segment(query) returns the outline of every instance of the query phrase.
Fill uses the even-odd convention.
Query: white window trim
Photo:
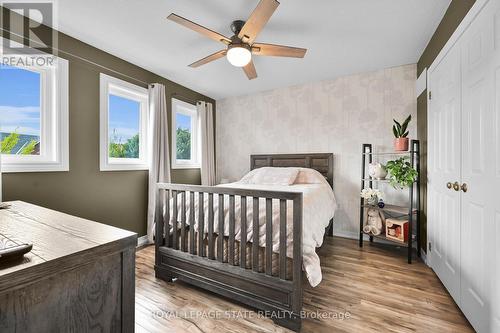
[[[201,127],[199,114],[195,105],[173,98],[172,99],[172,169],[199,169],[201,166]],[[191,155],[195,159],[187,160],[178,160],[176,156],[176,128],[177,130],[176,117],[177,112],[192,117],[191,127],[192,131],[191,146]]]
[[[68,84],[68,61],[64,59],[48,56],[54,58],[54,62],[55,66],[45,67],[27,67],[17,66],[20,68],[40,73],[41,83],[41,93],[40,114],[41,118],[40,139],[40,155],[18,155],[2,154],[2,159],[1,170],[5,173],[30,172],[44,172],[69,171],[69,127]],[[14,57],[23,57],[21,55]]]
[[[102,73],[100,75],[100,171],[107,171],[147,170],[149,168],[148,161],[148,123],[149,119],[148,102],[148,91],[147,89]],[[109,94],[112,94],[139,102],[141,107],[140,114],[139,149],[139,158],[110,158],[109,153]]]

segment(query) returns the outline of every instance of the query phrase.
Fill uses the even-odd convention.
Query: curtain
[[[153,242],[156,197],[157,193],[155,185],[159,182],[164,182],[169,183],[171,179],[170,174],[169,136],[169,129],[168,125],[165,86],[161,84],[155,83],[149,87],[149,92],[150,136],[149,143],[150,147],[149,166],[148,208],[147,225],[147,234],[149,242]]]
[[[215,172],[214,132],[213,111],[213,107],[211,103],[200,101],[197,104],[197,109],[200,116],[201,124],[201,179],[202,185],[211,186],[216,185]]]

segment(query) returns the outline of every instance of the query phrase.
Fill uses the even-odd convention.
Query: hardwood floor
[[[310,318],[303,320],[302,332],[472,332],[473,330],[431,269],[420,261],[408,266],[405,254],[377,245],[370,246],[367,242],[362,250],[358,248],[357,241],[335,237],[327,238],[320,254],[324,279],[318,287],[312,289],[305,281],[304,302],[304,309]],[[291,332],[274,324],[271,319],[260,317],[250,309],[211,293],[179,281],[167,283],[154,277],[154,245],[138,250],[136,264],[136,332]],[[319,313],[329,317],[320,319],[315,315]]]

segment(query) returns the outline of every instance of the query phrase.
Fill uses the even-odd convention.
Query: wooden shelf
[[[380,239],[393,243],[398,244],[402,246],[408,246],[408,242],[403,242],[389,238],[388,238],[383,234],[378,235],[374,235],[369,233],[365,233],[363,232],[364,235],[370,236],[374,238]],[[416,241],[414,235],[412,235],[412,242]]]
[[[403,215],[408,215],[409,213],[409,207],[399,206],[397,205],[385,204],[384,208],[381,208],[377,206],[372,205],[364,204],[363,207],[368,208],[376,208],[385,212],[398,214]],[[417,213],[417,209],[415,207],[412,211],[413,215]]]
[[[419,152],[413,151],[415,152],[407,151],[398,152],[394,151],[396,152],[365,152],[362,154],[367,155],[374,155],[372,156],[379,155],[405,155],[416,154]]]
[[[388,179],[381,179],[367,178],[363,178],[362,181],[366,181],[381,182],[389,183],[391,181]],[[419,180],[417,179],[419,178],[415,179],[414,183],[415,183]]]
[[[382,182],[389,182],[389,179],[377,179],[369,178],[365,178],[361,180],[363,181],[367,181]]]

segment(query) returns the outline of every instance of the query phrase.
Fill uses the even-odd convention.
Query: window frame
[[[40,155],[25,155],[1,154],[1,170],[5,173],[34,172],[64,172],[69,171],[69,135],[68,76],[68,60],[52,56],[45,56],[53,59],[54,66],[28,66],[16,65],[14,67],[35,72],[40,74]],[[21,60],[25,56],[21,55],[9,55],[9,58]]]
[[[145,170],[149,169],[148,158],[148,143],[149,135],[148,131],[149,113],[149,102],[148,89],[108,75],[100,72],[100,163],[100,171],[116,171]],[[115,158],[109,157],[109,95],[113,95],[139,102],[140,106],[139,123],[139,158]]]
[[[172,160],[172,169],[197,169],[201,168],[201,122],[199,113],[196,105],[174,98],[172,98],[172,154],[171,152]],[[177,146],[176,135],[177,127],[176,116],[179,113],[191,117],[191,160],[181,160],[177,159]]]

